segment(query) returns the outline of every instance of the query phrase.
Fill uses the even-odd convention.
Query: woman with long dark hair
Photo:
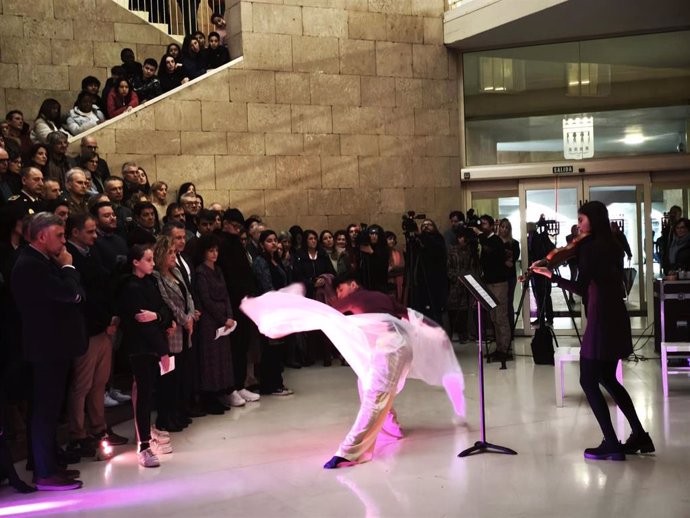
[[[137,94],[133,90],[131,82],[125,78],[120,78],[116,81],[114,89],[113,87],[108,94],[107,101],[107,114],[108,118],[112,118],[128,111],[129,111],[138,106],[139,102]]]
[[[278,251],[278,236],[273,230],[264,230],[259,237],[259,244],[261,248],[261,253],[254,260],[252,264],[252,270],[256,279],[259,293],[260,294],[281,289],[287,286],[287,275],[283,269]],[[284,386],[282,375],[282,360],[284,340],[275,340],[262,336],[261,359],[261,369],[260,380],[262,393],[279,396],[285,396],[293,394],[292,390]]]
[[[187,75],[190,79],[194,79],[206,73],[207,67],[207,60],[206,49],[202,47],[198,39],[193,37],[192,35],[187,35],[183,41],[181,57]]]
[[[32,145],[31,149],[26,158],[27,165],[38,169],[44,172],[46,168],[48,160],[48,150],[47,145],[40,143]]]
[[[46,144],[48,134],[52,132],[59,131],[68,134],[60,128],[62,123],[61,114],[61,105],[56,99],[49,98],[44,100],[40,108],[32,129],[30,135],[31,142],[35,144],[37,143]]]
[[[180,57],[169,54],[165,54],[161,60],[161,63],[159,67],[159,79],[162,90],[164,93],[174,89],[188,82],[189,78],[184,68],[183,64],[179,61]]]
[[[365,231],[367,239],[360,239],[359,250],[359,265],[358,269],[362,286],[370,290],[379,291],[385,293],[388,291],[388,271],[390,256],[390,251],[385,236],[383,228],[376,224],[372,224]]]
[[[577,281],[554,276],[547,267],[532,265],[532,272],[551,279],[560,287],[582,296],[586,309],[587,325],[582,342],[580,357],[580,383],[605,438],[598,447],[585,449],[584,458],[600,460],[625,460],[626,454],[655,452],[654,445],[649,435],[642,426],[628,392],[616,379],[616,370],[618,361],[628,357],[633,351],[630,319],[624,302],[625,292],[623,284],[623,249],[612,235],[607,208],[602,202],[594,201],[584,204],[578,211],[579,233],[590,234],[580,240],[577,250],[578,272]],[[633,432],[624,445],[619,442],[610,417],[608,406],[599,385],[603,385],[626,417]]]
[[[243,406],[247,401],[232,389],[235,385],[231,344],[231,337],[227,335],[216,338],[216,330],[220,328],[230,329],[236,326],[230,300],[223,274],[216,264],[218,258],[219,246],[218,238],[213,233],[199,237],[195,258],[196,272],[196,293],[201,315],[198,326],[199,338],[197,342],[199,349],[199,374],[203,408],[209,414],[223,414],[226,406],[220,402],[219,398],[229,399],[231,406]]]

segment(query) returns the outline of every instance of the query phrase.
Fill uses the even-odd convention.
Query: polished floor
[[[320,466],[333,455],[358,410],[356,379],[349,367],[315,367],[286,371],[286,382],[297,394],[285,398],[265,397],[258,403],[220,415],[198,419],[186,431],[173,435],[174,454],[164,456],[158,470],[138,467],[133,445],[117,448],[118,455],[108,462],[85,462],[79,465],[85,485],[80,491],[18,495],[5,485],[0,490],[0,516],[167,517],[348,517],[690,517],[690,379],[679,376],[671,380],[669,400],[663,400],[658,360],[625,364],[624,381],[657,447],[656,455],[630,457],[624,462],[584,461],[581,450],[599,443],[601,435],[577,384],[577,365],[566,365],[566,406],[556,409],[552,366],[534,366],[530,356],[520,356],[503,372],[494,364],[486,365],[487,440],[517,450],[518,456],[485,454],[460,459],[455,455],[480,438],[476,352],[473,345],[456,345],[465,375],[468,414],[466,422],[455,419],[443,391],[415,381],[409,382],[395,403],[407,438],[393,442],[379,442],[374,461],[350,468],[326,471]],[[630,433],[620,414],[612,413],[622,439]],[[132,437],[133,427],[131,422],[116,426],[116,431]],[[516,345],[518,353],[529,349],[529,343],[521,338]],[[653,351],[643,350],[651,359]]]

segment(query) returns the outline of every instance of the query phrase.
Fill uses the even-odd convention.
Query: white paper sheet
[[[237,322],[235,321],[232,327],[228,328],[224,326],[219,327],[216,332],[216,334],[214,340],[216,340],[221,337],[227,335],[231,333],[235,330],[237,326]]]

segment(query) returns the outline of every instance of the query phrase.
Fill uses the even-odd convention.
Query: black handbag
[[[542,324],[535,332],[531,342],[531,346],[534,363],[538,365],[554,365],[554,359],[553,332],[551,328]]]

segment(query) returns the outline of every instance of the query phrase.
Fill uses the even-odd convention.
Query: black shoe
[[[324,367],[328,367],[332,366],[332,361],[331,359],[327,359],[323,361],[323,365]]]
[[[63,465],[74,464],[81,462],[81,456],[77,453],[66,451],[59,447],[56,453],[56,459],[59,465]]]
[[[207,413],[200,408],[201,407],[196,407],[190,408],[186,411],[186,415],[190,418],[196,418],[203,417],[207,415]]]
[[[65,478],[58,476],[54,476],[52,477],[39,478],[35,480],[36,489],[40,491],[58,491],[73,490],[81,488],[83,484],[81,481],[72,479]]]
[[[215,398],[209,398],[208,400],[204,401],[203,406],[204,410],[207,414],[214,415],[223,415],[227,408],[222,404]]]
[[[191,424],[192,424],[193,420],[186,413],[183,415],[178,415],[175,419],[178,423],[185,427]]]
[[[608,460],[621,461],[625,460],[625,453],[623,445],[619,441],[613,442],[608,442],[604,439],[599,446],[595,448],[587,448],[584,452],[584,456],[586,459],[597,460]]]
[[[96,453],[96,443],[91,439],[77,439],[69,442],[66,447],[67,452],[77,454],[82,458],[95,457]]]
[[[176,423],[171,421],[156,421],[156,429],[169,432],[181,432],[183,428]]]
[[[107,440],[111,446],[116,446],[123,445],[128,443],[128,438],[119,435],[114,432],[111,428],[107,428],[105,433],[101,435],[100,440]]]
[[[9,483],[18,493],[25,494],[32,493],[37,491],[37,489],[27,484],[22,480],[17,478],[16,480],[10,480]]]
[[[655,452],[655,448],[651,438],[647,432],[642,433],[644,434],[638,434],[632,433],[624,445],[623,448],[626,454],[636,454],[638,451],[643,454]]]

